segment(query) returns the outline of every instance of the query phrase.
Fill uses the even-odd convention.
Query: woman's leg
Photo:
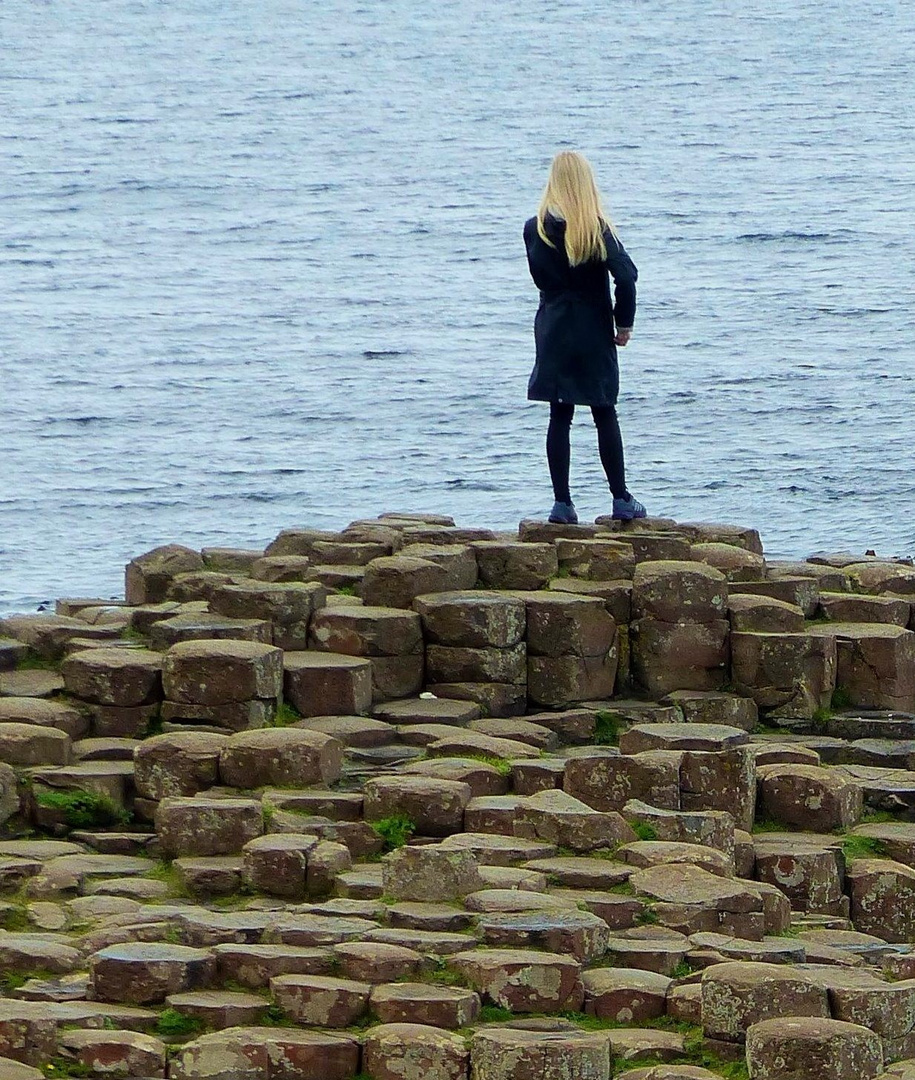
[[[547,457],[555,501],[567,504],[572,502],[569,485],[570,463],[570,429],[574,413],[574,405],[564,403],[550,402],[550,418],[546,442]]]
[[[616,411],[613,406],[593,406],[591,411],[597,431],[600,459],[614,498],[624,499],[629,497],[626,486],[623,444]]]

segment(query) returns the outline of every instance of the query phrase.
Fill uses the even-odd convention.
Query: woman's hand
[[[622,347],[626,346],[630,340],[632,333],[631,329],[618,329],[614,339],[616,345]]]

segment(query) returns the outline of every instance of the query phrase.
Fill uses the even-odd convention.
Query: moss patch
[[[41,790],[34,793],[35,803],[40,807],[60,813],[65,823],[72,828],[88,828],[127,824],[130,820],[130,814],[108,797],[97,792],[75,789],[70,790]]]

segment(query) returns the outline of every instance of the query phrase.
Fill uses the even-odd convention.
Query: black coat
[[[598,406],[615,405],[620,385],[614,327],[632,328],[635,314],[637,269],[623,247],[608,228],[604,235],[608,255],[605,263],[594,260],[571,268],[564,250],[564,222],[547,215],[544,228],[555,247],[550,247],[538,234],[536,217],[525,222],[524,236],[531,275],[540,292],[540,303],[535,319],[536,360],[528,385],[528,399]],[[608,270],[614,280],[615,304],[610,292]]]

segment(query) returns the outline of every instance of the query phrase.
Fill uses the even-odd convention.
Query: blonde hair
[[[570,266],[575,266],[593,259],[606,260],[607,254],[604,232],[608,229],[615,235],[615,231],[601,204],[601,199],[590,164],[582,154],[574,151],[561,151],[554,157],[537,215],[537,228],[539,236],[551,247],[555,247],[546,234],[544,219],[551,211],[566,221],[564,244]]]

